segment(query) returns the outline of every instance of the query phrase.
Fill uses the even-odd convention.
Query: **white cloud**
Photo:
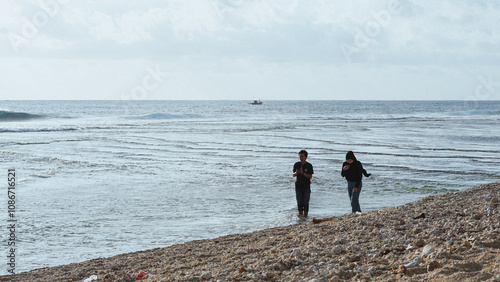
[[[155,28],[166,20],[166,14],[164,9],[155,7],[145,10],[125,10],[120,13],[116,12],[112,13],[105,9],[91,9],[88,7],[68,7],[68,10],[62,15],[67,23],[75,29],[84,30],[89,34],[89,40],[104,40],[121,44],[129,44],[145,40],[146,41],[154,39],[152,33]]]
[[[192,40],[194,36],[201,34],[206,34],[219,30],[219,23],[217,17],[216,10],[213,1],[193,0],[189,1],[169,1],[166,9],[169,20],[169,29],[170,27],[179,39],[187,39]]]
[[[300,98],[304,92],[310,92],[310,98],[345,98],[344,94],[329,91],[335,89],[355,93],[355,97],[401,97],[393,94],[404,91],[413,97],[454,97],[460,99],[477,80],[478,74],[492,75],[494,80],[500,80],[500,73],[494,68],[500,61],[498,49],[500,45],[499,25],[500,5],[493,1],[356,0],[347,2],[338,0],[183,0],[138,2],[129,0],[49,1],[7,1],[0,13],[0,50],[6,64],[0,66],[0,73],[19,83],[27,77],[37,77],[38,87],[31,91],[38,97],[66,96],[70,87],[62,77],[67,74],[82,92],[99,93],[113,99],[131,88],[127,81],[140,81],[145,66],[159,64],[171,70],[173,79],[148,97],[166,98],[179,97],[210,99],[237,97],[244,99],[257,91],[275,99]],[[37,26],[37,31],[28,37],[23,35],[25,20],[33,22],[37,14],[42,21],[44,12],[47,16],[47,22]],[[0,93],[21,92],[15,84],[8,82],[0,86]],[[26,39],[13,46],[8,35],[14,33]],[[23,86],[22,97],[29,97],[29,86]],[[39,3],[58,3],[59,6],[45,7]],[[23,62],[24,67],[14,64],[16,60]],[[419,90],[430,95],[417,95]],[[45,70],[35,73],[31,68]],[[233,93],[246,93],[238,97]]]
[[[405,7],[410,14],[397,19],[397,24],[387,29],[390,37],[389,46],[404,51],[409,50],[411,55],[430,55],[430,59],[437,59],[441,56],[448,54],[459,57],[474,60],[478,54],[488,50],[487,45],[500,45],[500,37],[492,32],[497,29],[499,23],[497,19],[500,14],[500,7],[493,5],[483,5],[479,2],[461,1],[412,1],[410,7]]]

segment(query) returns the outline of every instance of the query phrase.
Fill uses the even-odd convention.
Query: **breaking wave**
[[[495,116],[500,115],[500,111],[492,110],[473,110],[469,111],[465,111],[455,112],[450,113],[450,115],[455,116]]]
[[[150,114],[138,117],[140,119],[189,119],[204,118],[204,116],[203,115],[195,114],[176,114],[156,113],[152,113],[154,114]]]
[[[67,131],[75,131],[79,129],[77,128],[71,127],[68,127],[64,128],[18,128],[14,129],[4,128],[0,128],[0,133],[16,133],[35,132],[48,132]]]
[[[3,121],[20,121],[34,119],[43,118],[43,116],[21,112],[14,112],[10,111],[0,110],[0,122]]]

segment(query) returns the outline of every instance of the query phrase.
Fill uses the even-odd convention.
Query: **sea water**
[[[308,161],[314,166],[309,216],[318,218],[336,216],[351,212],[345,181],[339,174],[347,151],[352,150],[372,177],[364,179],[360,203],[364,212],[403,204],[428,195],[460,191],[483,183],[498,182],[500,178],[500,101],[266,101],[261,105],[250,105],[248,101],[1,101],[0,106],[0,169],[4,177],[0,199],[1,223],[0,236],[3,243],[9,240],[8,222],[7,169],[16,170],[16,272],[165,246],[189,241],[298,223],[292,168],[301,149],[309,151]],[[9,250],[6,242],[1,249],[5,262],[0,273],[7,274],[7,257]]]

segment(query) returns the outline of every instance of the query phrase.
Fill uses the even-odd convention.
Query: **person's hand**
[[[298,173],[303,175],[304,173],[302,167],[298,172]]]
[[[369,173],[365,176],[368,177],[372,176],[371,175],[371,173]]]
[[[343,168],[343,170],[346,170],[350,169],[350,165],[345,165]]]

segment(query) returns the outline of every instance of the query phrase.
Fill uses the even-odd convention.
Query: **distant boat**
[[[259,100],[255,100],[251,103],[249,104],[254,105],[261,105],[262,103],[260,100],[259,98]]]

